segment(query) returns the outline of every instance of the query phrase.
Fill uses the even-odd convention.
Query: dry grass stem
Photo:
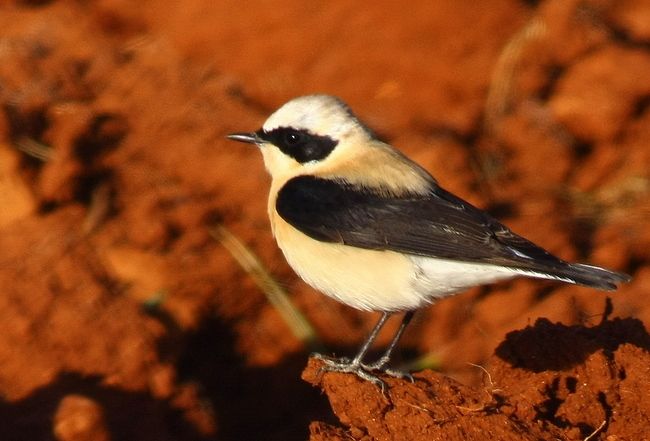
[[[254,253],[226,227],[222,225],[217,225],[210,229],[210,234],[225,247],[240,265],[253,279],[265,294],[269,301],[278,312],[296,337],[303,342],[310,351],[321,351],[323,347],[312,325],[291,301],[286,291],[273,277]]]

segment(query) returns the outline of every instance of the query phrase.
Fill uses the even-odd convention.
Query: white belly
[[[344,245],[321,242],[307,237],[277,217],[273,233],[289,264],[303,280],[316,289],[341,302],[358,309],[367,310],[393,311],[417,309],[432,301],[477,285],[509,278],[516,275],[512,270],[486,265],[404,255],[396,252],[388,251],[367,250]]]

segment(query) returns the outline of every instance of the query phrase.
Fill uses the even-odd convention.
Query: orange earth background
[[[159,0],[33,1],[2,1],[0,8],[0,438],[4,440],[615,440],[650,439],[650,11],[648,1],[612,0],[352,2]],[[422,310],[407,332],[395,362],[428,367],[415,375],[415,382],[388,379],[388,393],[346,374],[320,374],[319,366],[259,287],[251,270],[244,270],[215,234],[215,225],[223,225],[256,253],[314,329],[327,353],[353,354],[378,316],[347,308],[311,290],[292,273],[272,240],[265,212],[268,182],[259,153],[253,148],[224,140],[228,132],[257,129],[272,110],[294,96],[316,92],[339,95],[378,133],[427,168],[447,188],[492,213],[516,231],[566,259],[590,262],[630,273],[635,279],[613,294],[548,282],[521,280],[475,289]],[[398,320],[378,339],[375,354],[387,343]]]

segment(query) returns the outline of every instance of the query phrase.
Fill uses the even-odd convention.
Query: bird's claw
[[[396,378],[406,378],[414,382],[413,376],[407,372],[389,368],[386,366],[387,360],[380,359],[376,362],[369,364],[365,364],[357,360],[352,360],[346,357],[336,358],[325,356],[321,354],[312,354],[313,357],[323,361],[323,365],[320,367],[321,372],[335,372],[352,373],[363,380],[371,382],[381,389],[382,392],[385,396],[386,387],[386,383],[375,374],[378,372]]]
[[[310,356],[319,360],[323,361],[325,365],[332,365],[351,364],[353,359],[346,357],[332,357],[328,356],[315,352],[310,354]]]
[[[411,373],[397,369],[387,367],[388,360],[382,358],[375,362],[370,364],[363,364],[364,369],[374,372],[380,372],[386,375],[396,378],[404,379],[404,378],[408,379],[411,383],[415,382],[414,378]]]

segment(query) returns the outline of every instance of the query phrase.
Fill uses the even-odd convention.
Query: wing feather
[[[390,250],[413,255],[506,266],[516,269],[548,275],[603,289],[613,289],[615,282],[629,280],[628,276],[595,267],[589,272],[584,265],[567,263],[526,239],[516,234],[483,211],[432,183],[429,191],[423,194],[391,195],[385,191],[352,185],[343,181],[309,176],[299,176],[288,181],[279,193],[276,202],[276,211],[286,222],[310,237],[319,241],[339,243],[366,249]]]
[[[300,176],[289,181],[280,191],[276,203],[276,210],[285,221],[314,239],[327,242],[337,242],[368,249],[385,249],[423,256],[472,261],[489,261],[498,258],[515,258],[519,255],[533,254],[538,258],[548,258],[553,261],[558,261],[548,253],[512,232],[485,213],[438,187],[432,187],[429,193],[391,196],[370,189],[349,185],[344,182],[307,176]]]

